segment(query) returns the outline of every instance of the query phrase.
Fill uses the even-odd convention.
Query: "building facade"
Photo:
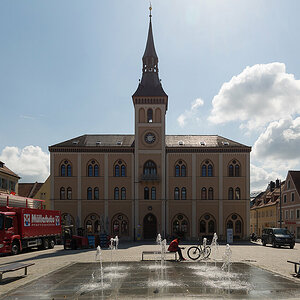
[[[166,135],[166,123],[165,119],[168,107],[168,96],[163,89],[158,74],[158,57],[155,50],[150,16],[148,36],[145,51],[143,57],[142,78],[132,98],[135,114],[135,124],[134,135],[83,135],[49,147],[51,166],[50,177],[51,207],[62,211],[64,222],[85,229],[86,234],[98,234],[102,232],[119,236],[123,239],[154,239],[159,232],[165,237],[179,235],[188,240],[206,236],[212,236],[215,231],[221,239],[226,237],[226,228],[233,228],[234,238],[241,239],[249,237],[250,219],[249,199],[250,195],[250,147],[241,144],[217,135]]]
[[[0,192],[8,194],[12,193],[14,194],[18,194],[18,181],[20,178],[20,177],[8,168],[6,167],[4,162],[0,161]]]

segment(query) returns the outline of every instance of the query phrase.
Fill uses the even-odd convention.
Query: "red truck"
[[[60,211],[47,210],[35,208],[21,207],[9,207],[7,199],[7,206],[0,206],[0,253],[8,253],[17,254],[25,248],[36,247],[43,249],[53,248],[56,242],[56,238],[61,235],[61,216]],[[27,207],[27,200],[26,205]]]

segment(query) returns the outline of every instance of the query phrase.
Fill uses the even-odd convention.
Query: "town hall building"
[[[142,78],[132,97],[135,114],[135,123],[134,134],[122,135],[82,135],[49,147],[50,155],[51,208],[62,211],[63,222],[76,228],[84,228],[85,234],[99,235],[102,231],[113,236],[117,235],[124,240],[154,240],[159,232],[163,237],[172,236],[180,236],[188,241],[207,236],[212,236],[215,231],[221,239],[225,239],[227,228],[233,228],[234,239],[246,239],[249,235],[250,218],[249,213],[250,181],[250,147],[217,135],[166,135],[166,124],[165,119],[168,107],[168,96],[164,90],[159,78],[158,59],[154,44],[151,17],[151,12],[146,47],[143,57]]]

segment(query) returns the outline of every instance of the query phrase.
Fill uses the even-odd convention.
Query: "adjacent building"
[[[98,234],[104,232],[129,240],[138,239],[154,239],[159,232],[165,237],[179,235],[188,240],[211,235],[216,232],[221,239],[225,238],[227,228],[232,228],[235,240],[249,237],[250,219],[249,199],[250,195],[250,147],[217,135],[166,135],[166,117],[169,101],[159,78],[158,57],[155,49],[150,15],[148,35],[145,51],[142,60],[142,78],[132,97],[135,120],[134,134],[120,135],[87,134],[50,146],[50,195],[51,208],[61,210],[64,224],[73,224],[76,228],[84,227],[86,234]]]
[[[0,161],[0,192],[8,194],[13,193],[13,194],[18,193],[18,182],[20,178],[20,177],[11,170],[10,169],[6,167],[4,162]]]

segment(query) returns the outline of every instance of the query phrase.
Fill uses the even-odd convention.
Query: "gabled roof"
[[[5,165],[1,160],[0,162],[0,173],[4,173],[4,174],[12,176],[17,178],[20,179],[20,177],[15,173],[5,166]]]
[[[295,186],[298,193],[300,196],[300,171],[289,171],[290,174]]]
[[[24,197],[33,198],[42,186],[44,184],[42,183],[34,182],[36,183],[19,183],[18,191],[18,195]]]

